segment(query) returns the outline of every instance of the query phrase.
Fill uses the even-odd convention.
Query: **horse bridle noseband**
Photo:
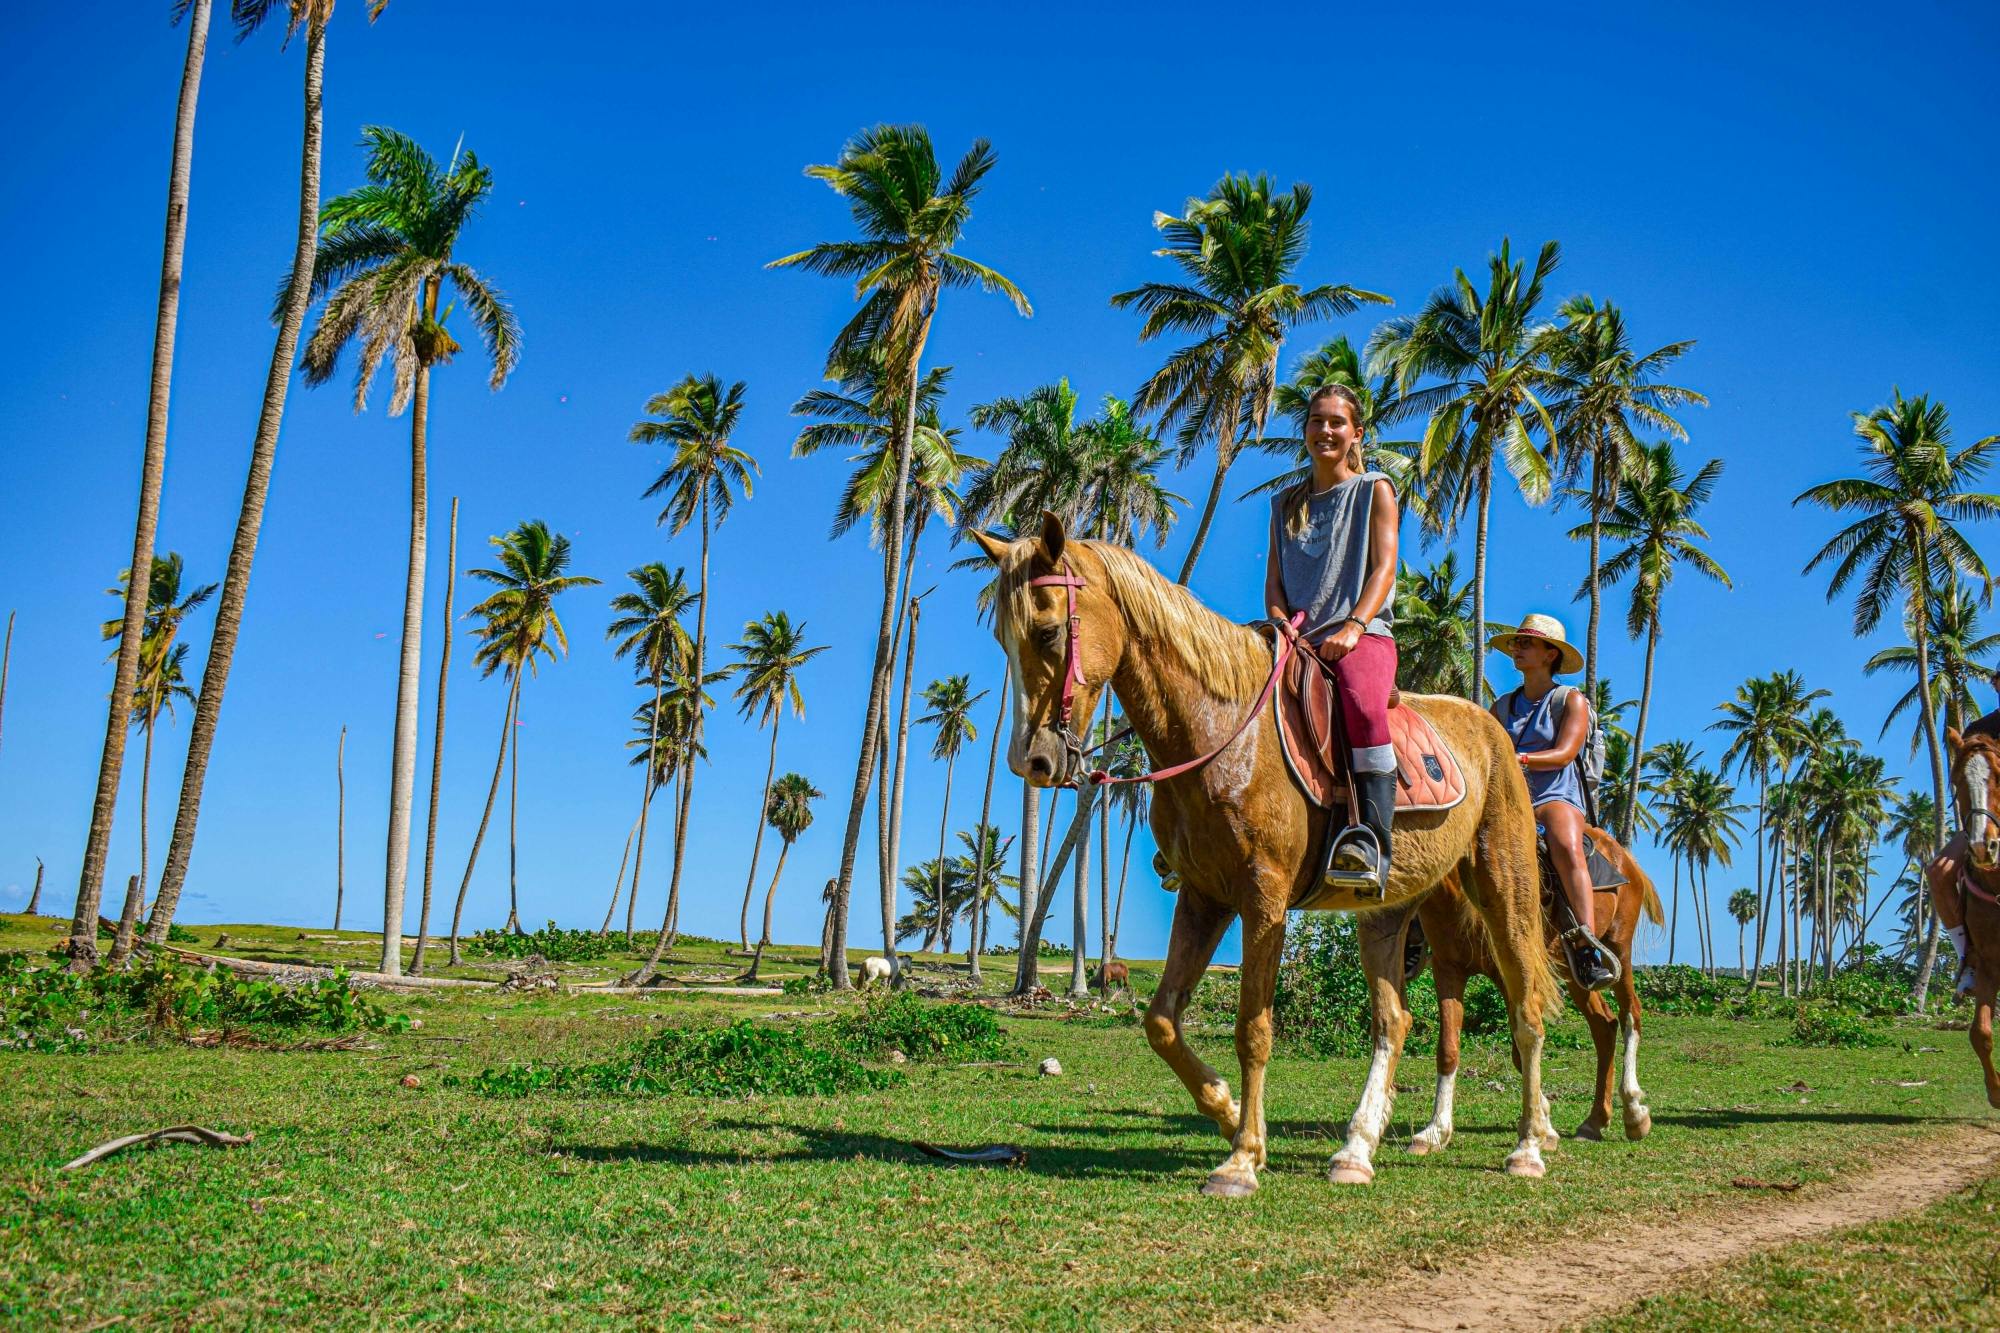
[[[1081,631],[1075,591],[1089,585],[1073,571],[1065,555],[1058,572],[1029,578],[1028,587],[1060,587],[1064,589],[1066,635],[1057,721],[1067,763],[1061,786],[1077,787],[1080,778],[1092,786],[1158,782],[1197,769],[1212,761],[1240,737],[1270,700],[1296,642],[1293,634],[1278,634],[1272,670],[1260,694],[1237,727],[1217,747],[1189,761],[1137,775],[1115,776],[1102,768],[1085,770],[1087,756],[1130,734],[1130,728],[1086,751],[1083,737],[1073,728],[1074,702],[1077,687],[1085,683],[1081,659]],[[1295,632],[1304,620],[1302,611],[1291,618],[1288,626]]]

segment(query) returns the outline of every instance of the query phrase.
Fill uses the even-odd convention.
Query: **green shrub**
[[[881,1056],[891,1049],[901,1050],[910,1061],[949,1058],[955,1060],[995,1058],[1011,1049],[993,1012],[979,1004],[924,1000],[908,990],[870,1001],[860,1013],[833,1020],[833,1038],[844,1048],[867,1057]]]
[[[482,930],[466,940],[467,952],[484,957],[519,959],[538,955],[551,962],[589,961],[604,957],[612,951],[611,941],[590,930],[560,928],[552,920],[531,935],[496,929]]]
[[[1742,983],[1709,977],[1699,969],[1685,964],[1675,964],[1635,970],[1634,983],[1643,1007],[1663,1013],[1686,1016],[1704,1016],[1728,1009],[1742,995]]]
[[[1891,1039],[1888,1034],[1864,1018],[1840,1008],[1820,1003],[1801,1003],[1797,1007],[1792,1029],[1784,1044],[1797,1046],[1853,1048],[1886,1045]]]
[[[169,923],[165,939],[169,943],[182,943],[193,944],[200,943],[197,934],[191,929],[176,923]]]
[[[668,1028],[628,1047],[624,1055],[600,1062],[563,1066],[529,1063],[485,1070],[465,1083],[474,1091],[489,1096],[517,1096],[540,1092],[741,1097],[753,1095],[826,1096],[852,1090],[873,1090],[898,1084],[903,1076],[892,1070],[875,1070],[797,1029],[769,1027],[745,1018],[725,1028]],[[447,1077],[447,1085],[458,1086],[459,1080]]]
[[[788,996],[805,996],[830,992],[832,988],[831,979],[823,972],[817,972],[788,978],[781,985],[781,992]]]

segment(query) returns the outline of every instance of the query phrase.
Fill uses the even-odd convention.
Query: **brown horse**
[[[1655,887],[1626,850],[1604,830],[1591,828],[1588,833],[1627,881],[1620,887],[1597,890],[1593,913],[1599,938],[1617,958],[1621,974],[1613,989],[1619,1009],[1615,1018],[1603,994],[1584,990],[1570,977],[1552,924],[1546,936],[1552,961],[1561,969],[1572,1001],[1589,1024],[1597,1056],[1596,1096],[1591,1111],[1575,1134],[1579,1139],[1600,1140],[1611,1118],[1614,1054],[1623,1046],[1623,1079],[1619,1089],[1626,1138],[1639,1141],[1651,1130],[1651,1117],[1636,1074],[1642,1015],[1632,967],[1632,947],[1641,915],[1658,926],[1665,918]],[[1418,919],[1430,946],[1439,1007],[1436,1098],[1431,1123],[1413,1137],[1407,1151],[1419,1156],[1443,1151],[1453,1135],[1453,1105],[1463,1014],[1462,998],[1468,977],[1478,973],[1498,982],[1499,976],[1480,921],[1460,889],[1456,871],[1419,906]]]
[[[1088,720],[1103,688],[1111,688],[1154,764],[1173,766],[1215,752],[1209,762],[1158,783],[1150,824],[1165,860],[1181,881],[1167,959],[1145,1021],[1148,1040],[1231,1144],[1231,1153],[1203,1184],[1204,1193],[1249,1195],[1266,1160],[1265,1077],[1272,1041],[1272,1002],[1287,908],[1314,885],[1326,815],[1310,807],[1288,774],[1271,710],[1249,717],[1272,670],[1272,650],[1256,632],[1215,615],[1133,553],[1113,544],[1067,539],[1060,522],[1048,515],[1038,538],[1010,541],[977,532],[973,536],[999,568],[994,631],[1009,658],[1018,708],[1009,750],[1010,769],[1043,788],[1084,776],[1072,719]],[[1402,940],[1419,898],[1462,862],[1472,866],[1466,889],[1493,943],[1523,1073],[1518,1143],[1505,1162],[1511,1175],[1543,1176],[1542,1148],[1555,1142],[1539,1085],[1544,1018],[1560,1001],[1545,955],[1530,799],[1509,738],[1489,712],[1463,699],[1406,696],[1455,751],[1464,774],[1467,798],[1449,810],[1397,816],[1391,882],[1383,901],[1352,896],[1329,907],[1360,912],[1361,955],[1373,999],[1374,1055],[1364,1093],[1330,1177],[1338,1183],[1365,1183],[1373,1177],[1372,1155],[1389,1121],[1397,1062],[1411,1019],[1402,997]],[[1243,1100],[1191,1050],[1182,1033],[1182,1013],[1229,923],[1243,918],[1240,1004],[1236,1028]]]
[[[2000,1079],[1992,1063],[1995,995],[2000,992],[2000,902],[2000,821],[2000,737],[1947,729],[1946,737],[1952,755],[1953,778],[1966,826],[1953,845],[1963,845],[1962,857],[1942,856],[1940,868],[1957,876],[1973,969],[1975,1016],[1970,1028],[1970,1042],[1983,1067],[1989,1104],[2000,1109]]]

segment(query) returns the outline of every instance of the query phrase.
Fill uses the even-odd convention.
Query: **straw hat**
[[[1564,626],[1554,617],[1541,614],[1530,614],[1524,618],[1516,630],[1496,635],[1489,641],[1489,647],[1500,652],[1511,654],[1518,640],[1524,638],[1538,639],[1553,644],[1559,648],[1561,657],[1554,670],[1560,674],[1574,673],[1582,669],[1583,661],[1581,653],[1567,641]]]

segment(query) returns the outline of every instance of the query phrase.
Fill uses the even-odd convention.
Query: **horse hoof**
[[[1539,1179],[1545,1176],[1546,1168],[1539,1156],[1531,1153],[1518,1151],[1507,1158],[1505,1165],[1506,1173],[1517,1178],[1532,1179]]]
[[[1540,1141],[1541,1148],[1545,1151],[1550,1151],[1559,1147],[1561,1136],[1551,1128],[1543,1134]]]
[[[1373,1167],[1348,1161],[1336,1160],[1330,1169],[1328,1177],[1330,1182],[1337,1185],[1370,1185],[1374,1177]]]
[[[1628,1140],[1633,1141],[1643,1140],[1649,1133],[1653,1123],[1649,1112],[1643,1110],[1635,1115],[1629,1116],[1625,1119],[1624,1131]]]
[[[1573,1133],[1573,1137],[1582,1141],[1599,1142],[1603,1141],[1603,1127],[1592,1120],[1579,1126]]]
[[[1258,1187],[1254,1178],[1246,1178],[1240,1175],[1217,1172],[1207,1178],[1200,1191],[1204,1196],[1226,1198],[1243,1198],[1254,1194]]]
[[[1414,1156],[1425,1156],[1439,1153],[1444,1150],[1445,1144],[1429,1138],[1419,1136],[1412,1139],[1406,1148],[1406,1154]]]

